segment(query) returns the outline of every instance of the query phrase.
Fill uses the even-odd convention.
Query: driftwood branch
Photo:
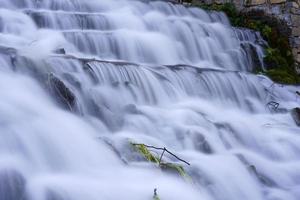
[[[274,101],[271,101],[266,104],[266,105],[269,109],[270,111],[271,107],[275,112],[277,110],[280,104],[279,103]]]
[[[165,152],[169,153],[171,155],[177,159],[178,160],[188,165],[190,165],[190,163],[180,158],[174,154],[164,147],[164,148],[157,147],[153,146],[146,145],[144,144],[134,143],[131,145],[137,146],[144,145],[145,147],[154,149],[158,150],[162,150],[163,152],[161,155],[159,162],[161,162],[161,160]]]

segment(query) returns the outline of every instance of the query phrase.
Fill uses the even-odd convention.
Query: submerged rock
[[[46,193],[46,200],[66,200],[69,198],[66,198],[59,194],[59,193],[52,190],[48,190]]]
[[[26,200],[26,196],[25,194],[26,190],[25,187],[26,185],[26,181],[22,174],[15,170],[8,169],[0,171],[0,200]]]
[[[51,91],[53,94],[55,98],[62,106],[71,111],[76,111],[76,97],[74,93],[65,85],[65,83],[53,74],[50,74],[49,77],[49,84]]]
[[[292,109],[291,113],[294,120],[297,125],[300,126],[300,108],[298,107],[293,109]]]
[[[211,147],[205,137],[201,134],[195,134],[194,139],[194,145],[196,149],[204,153],[209,154],[213,153],[213,151]]]
[[[248,168],[249,171],[264,185],[271,187],[275,187],[277,186],[276,182],[264,175],[258,172],[255,166],[253,165],[249,165]]]
[[[247,51],[247,58],[248,60],[251,64],[251,69],[248,70],[262,70],[262,64],[259,58],[258,52],[255,46],[254,45],[254,44],[243,42],[245,43],[241,43],[241,47],[246,53]]]

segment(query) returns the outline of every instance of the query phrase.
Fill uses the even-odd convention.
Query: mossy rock
[[[185,172],[184,167],[178,164],[174,163],[167,163],[159,160],[161,159],[156,156],[152,154],[146,146],[147,145],[141,144],[136,144],[132,142],[130,142],[134,149],[136,151],[142,156],[149,162],[156,164],[160,169],[164,171],[173,173],[180,176],[185,180],[189,182],[192,182],[192,180],[190,176]]]
[[[294,84],[298,82],[299,80],[299,78],[290,73],[286,70],[281,68],[282,69],[275,69],[267,70],[264,74],[271,78],[274,82],[277,82],[283,84]]]
[[[159,164],[159,158],[155,157],[148,149],[144,144],[137,144],[131,143],[131,145],[135,148],[133,149],[140,153],[140,155],[142,155],[147,161],[157,164]]]
[[[183,166],[177,164],[171,163],[160,163],[160,165],[159,165],[162,170],[167,172],[174,173],[178,175],[178,174],[188,182],[192,182],[192,180],[190,176],[186,173],[183,167]]]

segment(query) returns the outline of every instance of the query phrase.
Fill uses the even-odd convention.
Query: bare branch
[[[139,145],[143,145],[148,148],[157,149],[155,150],[160,150],[164,151],[162,155],[161,154],[160,162],[165,151],[166,152],[168,153],[177,159],[178,160],[188,165],[190,165],[190,163],[180,158],[165,148],[165,147],[163,148],[152,146],[147,145],[143,144],[136,143],[132,143],[132,145],[139,146]]]

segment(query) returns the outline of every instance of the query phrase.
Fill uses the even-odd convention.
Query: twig
[[[166,149],[165,147],[161,155],[159,160],[159,164],[160,164],[163,156],[166,150]]]
[[[165,148],[156,147],[143,144],[135,143],[134,143],[131,145],[139,146],[143,145],[148,148],[152,148],[157,150],[161,150],[166,152],[173,156],[174,157],[178,160],[185,163],[185,164],[190,165],[190,163],[180,158],[168,150],[164,147]],[[161,157],[161,159],[163,155],[162,153]]]
[[[280,104],[279,103],[274,101],[271,101],[266,104],[266,105],[269,109],[270,111],[270,105],[272,107],[274,111],[277,110]]]

